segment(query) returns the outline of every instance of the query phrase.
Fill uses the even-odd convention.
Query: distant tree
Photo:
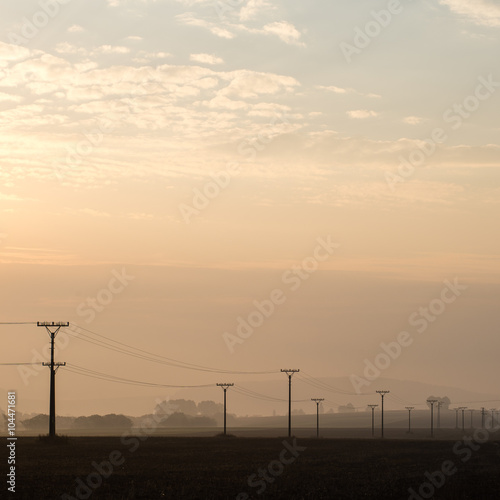
[[[347,405],[342,405],[338,407],[338,412],[341,413],[345,413],[354,412],[356,411],[354,405],[353,407],[352,403],[348,403]]]
[[[327,412],[327,414],[333,414],[335,412],[333,408],[330,407]]]
[[[154,411],[154,415],[162,417],[165,417],[174,413],[177,411],[180,411],[178,405],[169,400],[164,400],[155,407]]]
[[[202,401],[197,405],[198,412],[203,415],[213,416],[224,411],[224,405],[220,403],[216,403],[210,400]]]
[[[103,416],[103,426],[108,427],[124,429],[130,429],[132,426],[132,420],[122,414],[108,414]]]
[[[233,425],[237,423],[238,419],[236,415],[231,413],[227,413],[226,416],[226,421],[227,425]],[[217,425],[223,425],[224,420],[224,416],[223,412],[210,416],[215,420],[215,421]]]
[[[292,409],[292,414],[297,415],[305,415],[305,411],[302,409]]]
[[[190,419],[189,420],[189,425],[193,427],[215,427],[217,424],[215,419],[207,416],[196,416]]]
[[[161,421],[161,425],[167,426],[178,427],[186,427],[188,424],[188,416],[181,412],[176,412],[168,416]]]
[[[177,412],[170,415],[161,421],[160,425],[168,427],[200,427],[217,426],[216,420],[207,416],[192,416],[186,415],[180,412]]]
[[[443,397],[429,396],[426,401],[426,405],[430,408],[431,407],[430,403],[427,402],[429,400],[436,400],[435,406],[436,408],[437,403],[441,403],[441,408],[448,410],[451,403],[451,401],[447,396]]]
[[[169,403],[176,406],[176,411],[183,413],[186,415],[196,415],[198,411],[196,403],[191,400],[177,399],[175,400],[170,400]]]
[[[103,416],[95,414],[87,417],[85,416],[78,417],[74,420],[73,425],[74,428],[83,429],[130,429],[132,426],[132,420],[121,414],[108,414]]]
[[[446,397],[441,398],[442,408],[447,409],[445,410],[449,409],[450,403],[451,405],[451,401],[448,397],[444,396]]]
[[[49,416],[46,414],[40,414],[30,418],[22,421],[22,423],[28,430],[41,429],[48,429],[49,423]]]

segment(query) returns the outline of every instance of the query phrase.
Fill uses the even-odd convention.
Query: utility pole
[[[474,409],[469,409],[471,415],[470,416],[470,428],[473,429],[473,415]]]
[[[431,437],[434,437],[433,420],[433,410],[434,404],[438,401],[435,399],[430,399],[432,400],[427,400],[428,404],[429,402],[431,406]]]
[[[494,413],[496,409],[497,408],[493,408],[489,410],[491,410],[491,426],[493,429],[494,425]]]
[[[460,408],[462,412],[462,429],[464,433],[465,429],[464,414],[464,413],[467,408],[468,407],[460,407]]]
[[[371,414],[372,432],[372,437],[374,437],[374,411],[377,406],[378,408],[378,405],[375,405],[371,404],[373,405],[368,405],[369,408],[371,408]]]
[[[281,369],[281,373],[282,372],[286,373],[289,379],[289,405],[288,424],[288,437],[291,437],[291,382],[293,374],[300,371],[299,369]]]
[[[437,404],[437,429],[440,429],[440,410],[443,403],[441,402],[443,401],[438,401]]]
[[[44,327],[49,335],[51,342],[51,359],[50,363],[43,363],[43,366],[48,366],[50,369],[50,388],[49,433],[49,438],[54,438],[56,434],[55,411],[55,376],[57,371],[60,366],[65,366],[67,363],[54,363],[54,343],[55,339],[61,327],[69,327],[69,322],[37,322],[37,327]]]
[[[324,401],[324,398],[311,398],[311,400],[315,402],[317,407],[317,438],[319,438],[319,406],[320,402]]]
[[[224,436],[226,436],[226,394],[228,387],[234,386],[234,383],[218,383],[215,385],[222,387],[224,392]]]
[[[460,408],[461,407],[457,407],[456,409],[455,407],[456,415],[456,429],[458,429],[458,412]]]
[[[481,414],[482,420],[481,418],[482,423],[481,425],[483,430],[485,427],[485,409],[483,406],[481,409]]]
[[[408,433],[411,433],[411,411],[415,408],[413,407],[405,407],[408,411],[409,415],[408,416]]]
[[[385,390],[377,390],[376,392],[380,394],[381,396],[381,437],[384,438],[384,398],[385,394],[389,393],[391,391]]]

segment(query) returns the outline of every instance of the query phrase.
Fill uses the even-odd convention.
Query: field
[[[424,482],[428,482],[421,489],[422,498],[451,499],[497,499],[500,491],[500,454],[497,437],[487,435],[482,444],[471,441],[472,448],[459,439],[421,439],[323,438],[299,437],[295,440],[282,437],[200,437],[142,436],[143,440],[132,437],[70,437],[55,444],[35,437],[23,437],[17,441],[17,475],[16,494],[9,496],[18,500],[65,499],[251,499],[405,499],[410,497],[409,487],[418,492]],[[7,490],[3,485],[1,498]]]

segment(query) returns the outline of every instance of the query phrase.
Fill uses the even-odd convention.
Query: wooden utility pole
[[[55,376],[57,371],[60,366],[65,366],[67,363],[55,363],[54,358],[54,343],[55,339],[61,327],[69,327],[69,322],[37,322],[37,326],[45,328],[51,340],[51,359],[50,363],[43,363],[43,366],[48,366],[50,369],[50,394],[49,417],[49,437],[54,438],[56,434],[55,411]]]

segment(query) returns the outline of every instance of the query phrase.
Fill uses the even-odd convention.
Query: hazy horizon
[[[55,359],[68,364],[57,371],[57,410],[66,415],[75,400],[175,396],[179,386],[206,386],[208,400],[221,397],[220,382],[247,383],[281,377],[285,400],[287,379],[280,369],[298,369],[312,377],[348,377],[351,385],[338,393],[372,392],[376,404],[382,379],[414,381],[500,397],[495,377],[499,347],[500,240],[497,227],[500,213],[500,73],[498,69],[500,6],[495,0],[354,1],[321,2],[250,0],[243,2],[200,0],[118,0],[54,2],[50,11],[34,0],[6,5],[0,24],[0,121],[3,137],[0,147],[0,232],[1,322],[69,321],[71,325]],[[48,361],[48,334],[34,324],[2,325],[1,388],[18,391],[18,401],[42,401],[48,413],[49,371],[47,367],[6,364]],[[330,387],[312,386],[302,396],[336,399]],[[367,378],[366,363],[378,366],[379,375]],[[120,412],[135,414],[133,398]]]

